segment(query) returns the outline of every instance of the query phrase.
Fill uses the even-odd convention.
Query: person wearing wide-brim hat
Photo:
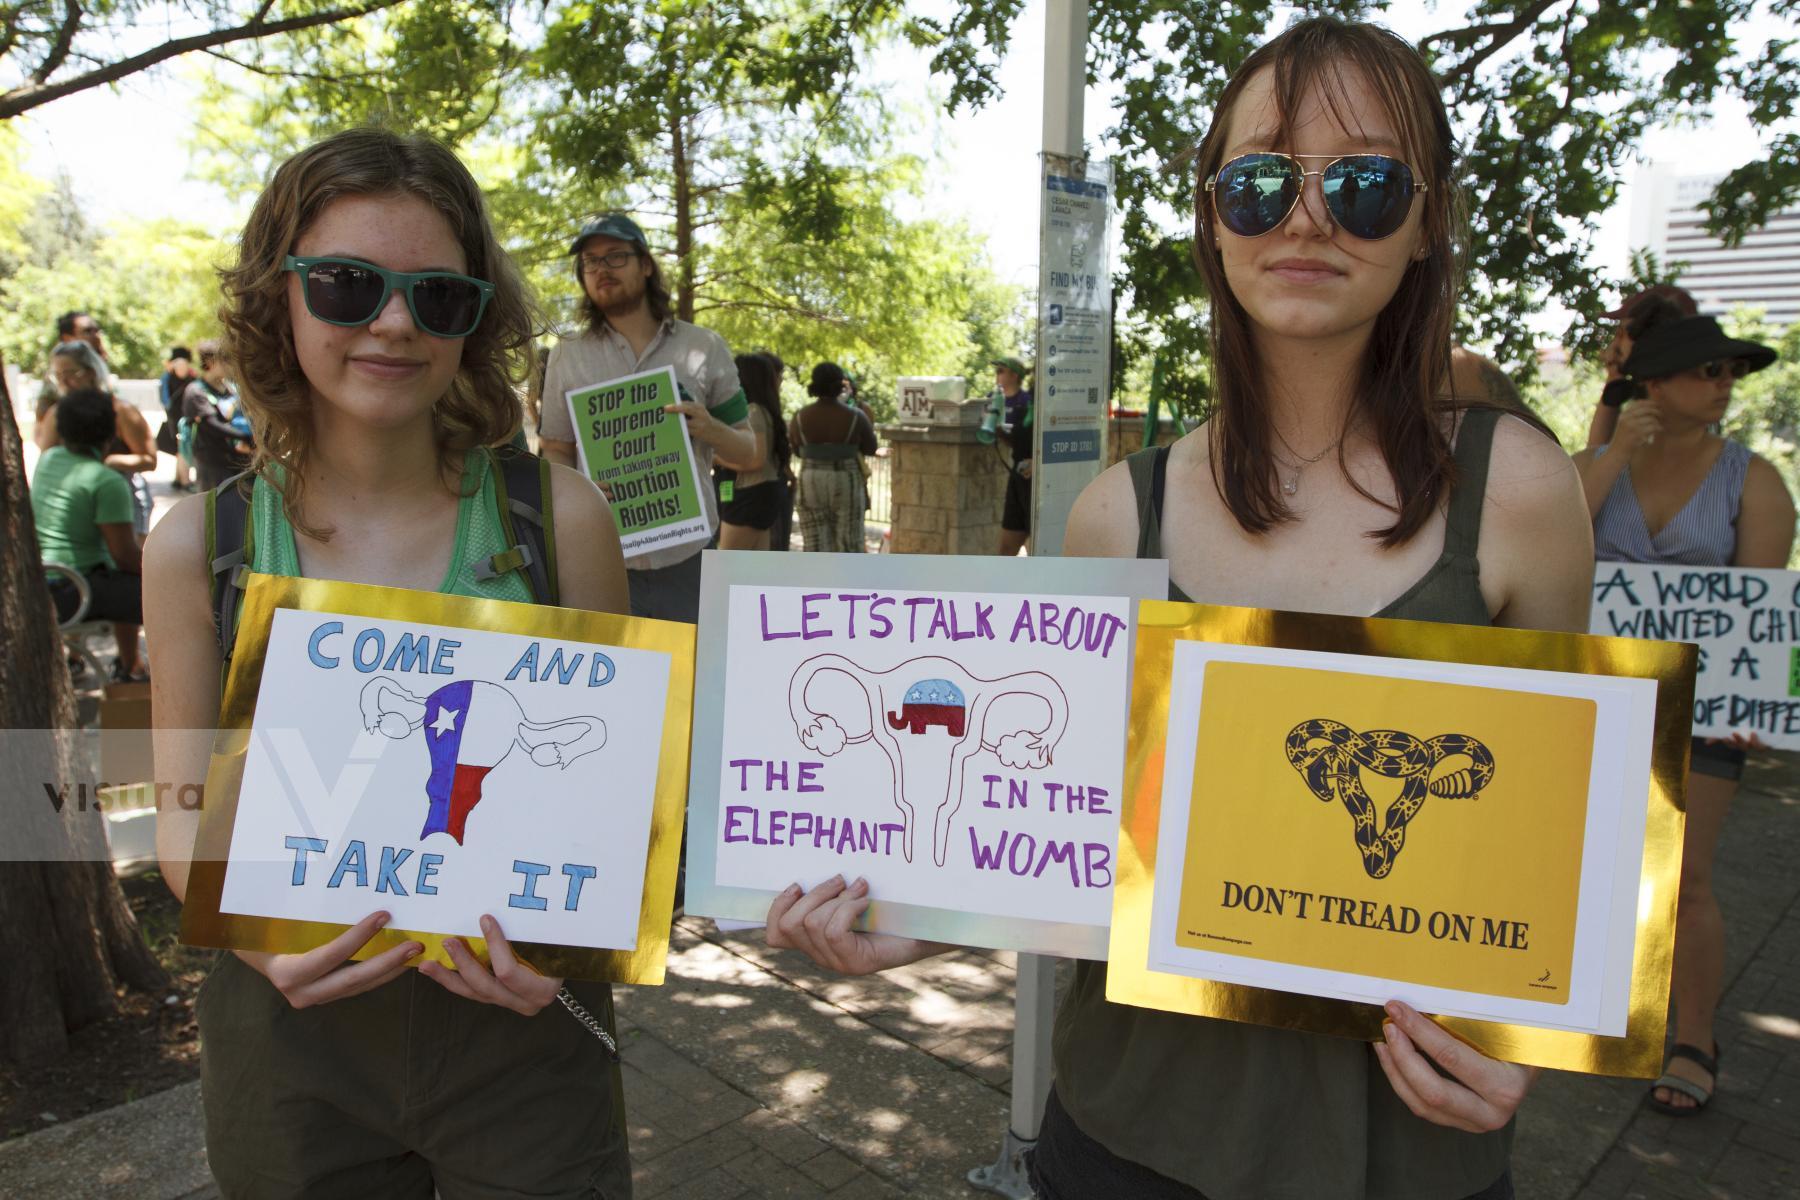
[[[1624,408],[1610,442],[1575,456],[1594,519],[1596,560],[1706,566],[1786,568],[1795,533],[1795,506],[1777,469],[1747,448],[1713,432],[1729,407],[1734,381],[1777,360],[1769,346],[1728,336],[1713,317],[1686,314],[1673,304],[1660,300],[1638,306],[1627,325],[1632,349],[1621,366],[1636,395]],[[1719,1049],[1713,1034],[1714,1013],[1722,990],[1724,935],[1722,916],[1711,886],[1712,863],[1722,823],[1743,769],[1746,750],[1761,745],[1752,733],[1693,741],[1671,995],[1676,1040],[1663,1076],[1650,1087],[1649,1105],[1671,1116],[1695,1116],[1710,1102],[1717,1079]]]
[[[1641,305],[1661,303],[1672,306],[1685,316],[1697,315],[1698,307],[1692,295],[1681,287],[1671,284],[1658,284],[1643,288],[1625,297],[1617,307],[1601,315],[1617,322],[1612,339],[1601,353],[1600,359],[1605,371],[1605,383],[1591,419],[1586,446],[1592,448],[1609,442],[1616,428],[1623,404],[1631,398],[1635,384],[1624,374],[1623,365],[1632,350],[1629,328]]]

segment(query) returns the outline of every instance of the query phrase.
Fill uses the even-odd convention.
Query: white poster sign
[[[220,902],[221,913],[348,925],[385,908],[395,928],[480,937],[479,917],[494,914],[513,940],[603,949],[635,948],[671,668],[669,654],[515,634],[284,608],[276,611],[268,643]]]
[[[767,555],[708,552],[703,590],[701,677],[713,681],[696,710],[687,911],[716,917],[757,919],[788,884],[865,877],[877,902],[870,927],[992,947],[1103,955],[1110,911],[1136,598],[1166,594],[1166,563],[1125,560],[1032,560],[1009,562],[915,556],[812,555],[771,572]]]
[[[1695,687],[1694,735],[1724,737],[1733,733],[1754,734],[1769,746],[1781,749],[1800,749],[1800,573],[1782,570],[1602,562],[1597,565],[1590,632],[1602,635],[1651,638],[1696,643],[1700,650],[1700,668]]]

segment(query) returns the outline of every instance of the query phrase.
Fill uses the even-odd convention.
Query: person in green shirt
[[[112,621],[119,650],[112,674],[117,681],[143,679],[138,652],[138,632],[142,621],[140,549],[134,534],[132,489],[123,476],[105,465],[105,450],[117,433],[113,398],[96,388],[77,388],[60,399],[54,414],[59,442],[41,455],[32,480],[31,501],[41,555],[46,563],[60,563],[82,573],[92,594],[87,619]],[[49,582],[60,622],[68,620],[80,606],[77,588],[66,576],[56,575]]]
[[[247,489],[246,566],[258,572],[523,603],[550,599],[534,590],[522,558],[496,571],[509,544],[494,454],[515,433],[536,314],[522,279],[496,237],[478,184],[450,150],[432,139],[361,127],[331,136],[282,163],[255,204],[225,279],[224,348],[261,439]],[[197,1003],[208,1162],[222,1196],[543,1197],[630,1196],[622,1070],[611,1052],[612,996],[606,984],[569,981],[538,973],[504,935],[505,897],[479,920],[488,960],[454,937],[446,945],[455,970],[421,958],[423,942],[407,937],[353,961],[392,915],[375,910],[330,941],[300,954],[230,951],[219,956]],[[212,618],[209,540],[216,551],[217,496],[184,498],[158,524],[146,545],[147,616],[156,651],[183,672],[159,671],[154,694],[157,778],[183,789],[207,778],[207,744],[167,733],[208,727],[218,720],[223,649]],[[629,599],[618,535],[602,493],[575,470],[551,468],[542,516],[559,543],[556,602],[563,607],[622,613]],[[164,805],[155,831],[164,881],[185,899],[201,812]]]

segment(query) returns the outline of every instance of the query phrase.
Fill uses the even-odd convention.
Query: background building
[[[1764,308],[1769,323],[1782,328],[1800,322],[1800,206],[1792,207],[1772,218],[1765,226],[1749,233],[1737,247],[1728,247],[1704,230],[1704,213],[1698,209],[1723,175],[1682,175],[1671,166],[1658,164],[1643,168],[1634,184],[1630,243],[1633,250],[1649,249],[1663,262],[1685,264],[1677,281],[1694,295],[1706,314],[1723,314],[1743,305]]]

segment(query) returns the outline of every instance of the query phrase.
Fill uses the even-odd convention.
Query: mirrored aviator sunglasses
[[[344,327],[369,325],[383,310],[394,290],[400,289],[417,329],[440,338],[464,338],[476,329],[495,290],[493,284],[464,275],[439,271],[411,273],[392,271],[354,259],[335,257],[301,257],[285,256],[282,269],[298,274],[308,312],[321,322]]]
[[[1400,229],[1410,211],[1413,194],[1426,191],[1428,185],[1416,182],[1409,166],[1397,158],[1376,154],[1333,157],[1264,152],[1243,155],[1226,162],[1206,184],[1219,220],[1233,233],[1246,238],[1260,237],[1274,231],[1286,220],[1300,200],[1307,177],[1319,177],[1325,206],[1332,221],[1352,237],[1371,241],[1384,239]],[[1305,171],[1301,159],[1327,162],[1320,171]]]

